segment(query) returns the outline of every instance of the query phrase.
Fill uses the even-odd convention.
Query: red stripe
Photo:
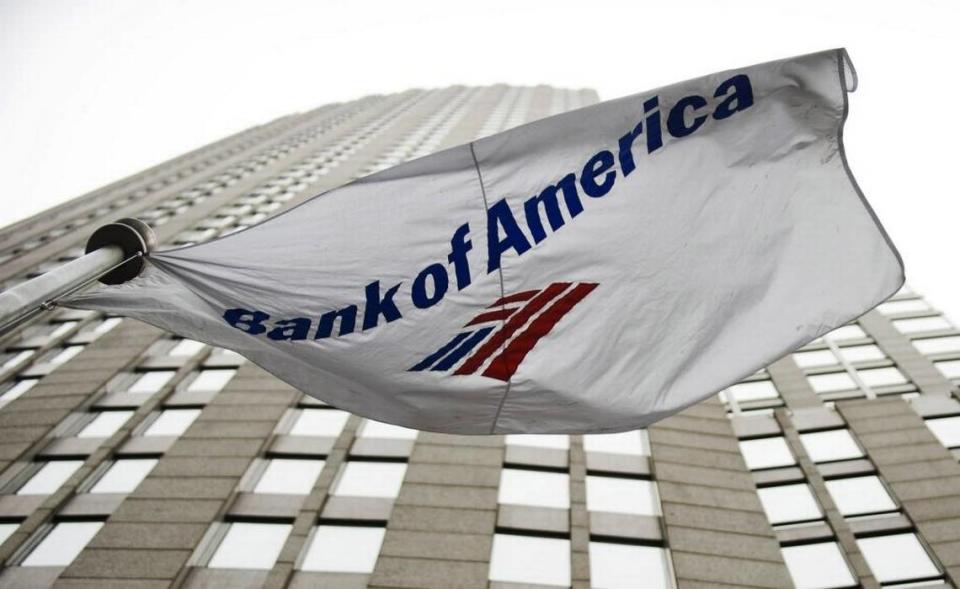
[[[542,291],[510,318],[504,326],[490,337],[454,374],[461,375],[472,374],[510,338],[518,330],[536,313],[570,286],[570,283],[554,283]]]
[[[539,341],[576,305],[598,286],[594,283],[581,283],[558,300],[552,304],[525,329],[518,337],[514,339],[500,355],[495,358],[482,375],[507,382],[513,375],[526,356]]]
[[[515,308],[511,308],[509,309],[502,309],[483,313],[477,316],[463,327],[466,327],[484,322],[504,320],[510,317],[517,309]]]
[[[492,304],[489,308],[494,308],[516,302],[523,302],[529,300],[542,291],[538,290],[531,290],[516,293],[503,297]]]

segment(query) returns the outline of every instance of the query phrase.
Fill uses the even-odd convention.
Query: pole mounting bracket
[[[99,281],[105,284],[111,285],[124,283],[139,275],[145,264],[145,258],[157,245],[156,237],[149,225],[138,219],[132,218],[124,218],[109,224],[104,225],[95,230],[88,240],[85,249],[86,253],[111,245],[120,247],[123,251],[123,258],[125,262],[99,277]]]

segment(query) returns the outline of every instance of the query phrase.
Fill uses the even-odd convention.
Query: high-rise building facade
[[[960,331],[916,294],[905,289],[886,304],[716,396],[645,430],[611,435],[455,436],[415,431],[361,419],[307,397],[230,352],[179,338],[133,320],[65,309],[44,312],[0,340],[0,587],[335,587],[515,588],[955,586],[960,576],[960,379]],[[101,223],[132,215],[151,223],[166,246],[199,242],[251,225],[327,189],[414,157],[598,100],[595,92],[497,86],[419,91],[372,97],[289,116],[214,143],[0,230],[0,280],[5,288],[80,255],[85,238]]]

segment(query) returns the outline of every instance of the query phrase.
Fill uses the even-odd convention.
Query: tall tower
[[[0,340],[0,587],[494,587],[835,587],[921,584],[952,587],[960,578],[960,408],[955,378],[960,380],[960,331],[915,294],[905,289],[888,303],[712,398],[644,431],[589,436],[454,436],[415,431],[364,420],[305,396],[233,353],[182,339],[129,319],[61,309],[38,316]],[[97,225],[135,215],[151,224],[166,247],[200,242],[249,226],[319,193],[396,163],[596,101],[595,92],[495,86],[406,92],[321,107],[239,133],[0,230],[0,280],[5,288],[80,255],[82,243]]]

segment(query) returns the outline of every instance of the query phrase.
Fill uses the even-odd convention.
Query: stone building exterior
[[[0,340],[0,587],[128,588],[197,587],[471,588],[600,587],[802,587],[955,586],[960,578],[960,407],[960,331],[915,293],[905,289],[888,303],[715,397],[642,431],[602,436],[455,436],[418,432],[362,420],[307,397],[230,352],[183,340],[132,320],[62,309],[41,314]],[[0,230],[0,284],[5,288],[78,256],[87,236],[103,222],[131,215],[147,220],[166,246],[199,242],[248,226],[329,188],[405,160],[598,100],[593,91],[496,86],[416,90],[326,106],[246,130]]]

